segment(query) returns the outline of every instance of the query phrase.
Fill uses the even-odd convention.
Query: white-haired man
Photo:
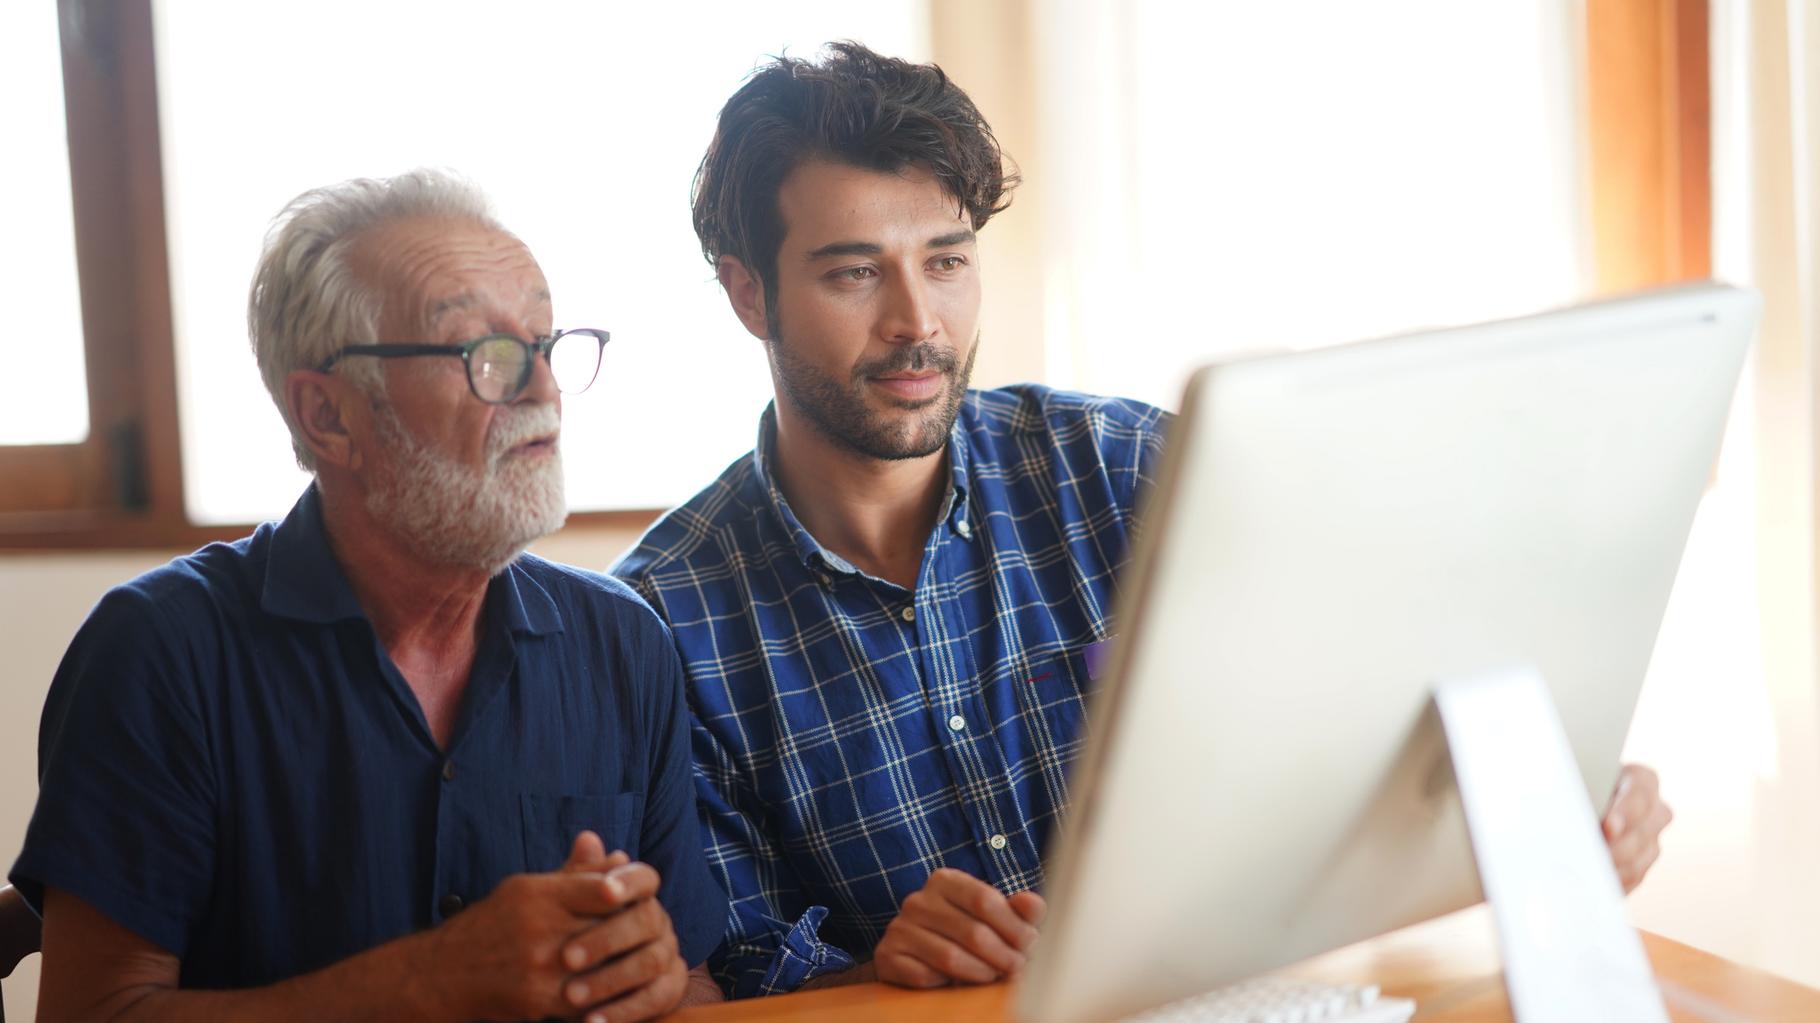
[[[285,210],[266,241],[249,308],[258,365],[314,483],[284,520],[231,545],[213,545],[110,591],[81,628],[53,682],[40,733],[41,796],[12,878],[45,916],[41,1019],[644,1019],[716,991],[689,976],[718,940],[727,903],[704,865],[693,802],[679,664],[666,628],[622,583],[520,554],[566,517],[558,450],[560,390],[587,387],[599,368],[605,332],[554,330],[548,285],[527,247],[497,224],[474,189],[440,173],[418,172],[387,180],[357,180],[304,194]]]

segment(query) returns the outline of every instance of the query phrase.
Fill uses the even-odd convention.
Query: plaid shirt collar
[[[752,454],[754,470],[764,488],[778,523],[791,540],[804,566],[812,571],[823,570],[852,575],[864,574],[856,566],[819,543],[799,520],[781,490],[772,469],[775,460],[776,424],[775,401],[768,404],[760,419],[757,438]],[[969,456],[959,417],[951,427],[946,449],[946,460],[951,481],[936,521],[964,520],[967,507]]]

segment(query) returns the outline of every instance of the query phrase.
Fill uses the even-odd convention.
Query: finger
[[[1006,901],[1017,914],[1033,927],[1039,927],[1046,914],[1046,903],[1042,896],[1034,891],[1027,890],[1009,895]]]
[[[1620,836],[1626,828],[1625,803],[1631,791],[1631,783],[1628,773],[1621,773],[1601,821],[1601,828],[1608,842]]]
[[[669,1011],[679,1002],[687,986],[687,971],[679,958],[674,968],[669,969],[646,985],[589,1011],[583,1019],[588,1023],[632,1023],[652,1019]]]
[[[1623,811],[1626,801],[1637,784],[1637,773],[1633,765],[1622,765],[1601,820],[1611,825],[1611,831],[1621,831],[1625,822]]]
[[[906,988],[931,988],[945,986],[950,982],[947,977],[910,955],[899,953],[885,953],[877,956],[874,963],[876,974],[882,982]]]
[[[922,904],[912,913],[906,905],[906,914],[914,924],[936,933],[962,947],[978,959],[988,964],[999,974],[1013,974],[1025,965],[1026,959],[1020,950],[1009,945],[994,928],[945,901],[933,900]]]
[[[1608,842],[1616,849],[1622,846],[1639,846],[1645,843],[1654,843],[1673,818],[1672,810],[1657,797],[1646,806],[1623,810],[1621,823],[1622,829],[1612,829],[1608,834]]]
[[[901,916],[893,925],[900,932],[893,948],[895,952],[913,957],[927,967],[948,979],[970,983],[989,983],[999,979],[1002,973],[959,944],[936,932],[905,920]]]
[[[1004,895],[987,883],[957,870],[942,868],[931,875],[924,891],[938,896],[964,914],[990,926],[1004,942],[1021,951],[1029,948],[1036,938],[1036,928],[1012,909]]]
[[[1649,871],[1658,860],[1660,855],[1660,845],[1651,842],[1642,852],[1633,863],[1632,877],[1631,882],[1626,890],[1632,890],[1639,885],[1646,877]]]
[[[626,907],[632,901],[627,884],[616,872],[628,868],[620,867],[614,872],[605,873],[577,870],[537,876],[547,886],[546,895],[578,921],[576,929],[594,923],[594,918],[604,917]]]
[[[560,905],[579,917],[596,917],[608,915],[655,894],[659,881],[655,868],[636,861],[602,873],[590,871],[573,871],[550,875],[556,885],[556,897]]]
[[[655,897],[661,885],[661,877],[655,868],[645,862],[631,861],[606,871],[606,875],[621,891],[621,905],[628,905],[644,899]]]
[[[571,938],[563,947],[562,962],[572,972],[577,972],[654,941],[672,932],[671,921],[663,906],[656,899],[645,899],[621,912],[615,913]]]
[[[1623,765],[1609,802],[1605,817],[1611,826],[1611,831],[1622,831],[1629,822],[1633,821],[1659,801],[1659,778],[1653,770],[1640,765]]]
[[[1643,852],[1634,863],[1629,877],[1624,879],[1624,889],[1627,894],[1640,885],[1647,875],[1650,869],[1658,859],[1660,851],[1659,845],[1652,843]]]
[[[1614,863],[1619,866],[1620,878],[1627,892],[1632,890],[1641,882],[1660,855],[1659,836],[1673,817],[1672,811],[1664,804],[1658,803],[1646,820],[1634,827],[1613,846]]]
[[[586,873],[605,875],[617,868],[625,865],[631,861],[628,855],[622,851],[615,850],[596,860],[577,860],[571,854],[571,860],[561,868],[561,872]]]
[[[1653,843],[1651,838],[1634,829],[1620,836],[1611,843],[1610,850],[1612,862],[1621,879],[1628,881],[1634,872],[1634,867],[1648,846]]]
[[[1627,774],[1631,779],[1633,786],[1646,792],[1652,801],[1659,797],[1660,789],[1660,778],[1656,771],[1644,765],[1632,764],[1625,764],[1622,769],[1622,773]]]
[[[578,1009],[603,1003],[646,986],[681,964],[673,938],[667,935],[629,951],[598,968],[570,979],[564,985],[563,996],[570,1006]]]
[[[581,869],[593,869],[603,872],[610,867],[603,866],[608,858],[603,842],[595,832],[585,830],[576,835],[568,857],[563,866],[562,870]]]

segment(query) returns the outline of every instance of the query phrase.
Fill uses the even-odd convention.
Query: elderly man
[[[816,62],[785,58],[761,69],[727,102],[696,182],[694,224],[740,323],[764,344],[776,393],[751,453],[661,522],[616,566],[672,625],[686,668],[711,861],[733,898],[727,941],[712,962],[717,977],[737,996],[873,977],[912,986],[991,981],[1021,968],[1044,912],[1042,847],[1067,803],[1067,770],[1081,747],[1090,647],[1106,639],[1120,570],[1130,550],[1136,503],[1154,474],[1167,416],[1151,406],[1033,386],[969,391],[983,288],[976,232],[1007,203],[1014,180],[980,111],[938,68],[888,58],[847,42]],[[1649,771],[1630,769],[1605,823],[1613,854],[1627,887],[1648,869],[1667,815]]]
[[[44,915],[41,1019],[647,1019],[714,988],[689,977],[719,939],[727,902],[703,863],[691,786],[680,668],[667,628],[621,583],[520,553],[564,521],[557,390],[586,388],[598,370],[605,332],[554,330],[547,282],[526,246],[494,222],[478,192],[444,175],[418,171],[392,180],[357,180],[301,195],[270,234],[253,286],[249,319],[259,366],[314,483],[284,520],[231,545],[213,545],[108,592],[81,628],[54,679],[41,727],[41,796],[12,878]]]

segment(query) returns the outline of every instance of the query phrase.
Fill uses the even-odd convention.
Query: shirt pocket
[[[613,795],[577,795],[526,793],[521,796],[522,829],[526,868],[528,872],[556,871],[567,861],[575,836],[586,829],[599,835],[607,852],[623,850],[635,860],[639,858],[644,794],[624,793]]]
[[[1044,762],[1068,764],[1078,752],[1085,737],[1087,705],[1097,685],[1093,663],[1096,657],[1085,648],[1075,648],[1033,662],[1027,675],[1018,680],[1027,720],[1032,722],[1033,739]]]

